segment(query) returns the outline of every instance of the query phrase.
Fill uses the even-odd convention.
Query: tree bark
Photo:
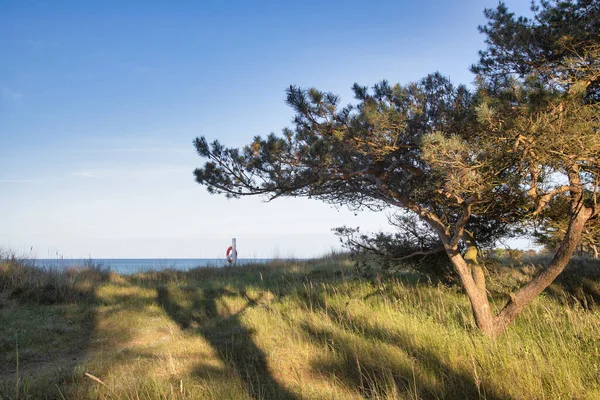
[[[458,250],[457,246],[446,248],[447,253],[458,273],[463,287],[471,304],[472,310],[476,325],[485,336],[492,336],[495,330],[494,319],[489,302],[485,285],[485,278],[480,266],[477,264],[474,270],[465,260]]]

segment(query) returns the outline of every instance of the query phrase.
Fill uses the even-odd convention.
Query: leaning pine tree
[[[195,145],[199,154],[208,159],[203,167],[195,171],[197,182],[207,186],[210,193],[222,193],[230,197],[263,195],[270,199],[282,196],[304,196],[354,208],[394,208],[414,213],[434,231],[457,272],[471,304],[477,326],[487,335],[494,336],[498,334],[487,295],[484,271],[477,261],[476,239],[469,224],[483,215],[498,221],[514,222],[513,206],[521,202],[521,195],[504,182],[512,176],[506,173],[514,163],[510,155],[499,154],[473,134],[479,131],[471,95],[463,86],[455,87],[439,74],[434,74],[417,83],[391,86],[385,82],[375,85],[371,94],[365,87],[354,85],[358,105],[339,108],[339,97],[313,89],[304,90],[291,86],[287,92],[287,102],[296,110],[293,129],[284,129],[282,137],[271,134],[266,138],[256,137],[251,144],[242,149],[226,148],[216,141],[209,144],[204,137],[196,139]]]
[[[225,147],[216,141],[210,143],[203,137],[195,140],[196,151],[208,161],[195,172],[196,180],[212,193],[222,193],[230,197],[261,195],[271,199],[283,196],[304,196],[354,208],[396,208],[414,213],[434,231],[455,269],[471,305],[476,325],[486,336],[495,337],[502,333],[527,304],[561,272],[574,250],[572,244],[578,241],[579,227],[598,214],[595,198],[598,172],[598,151],[585,146],[586,141],[598,144],[598,113],[592,88],[597,81],[594,46],[587,46],[584,61],[565,55],[565,62],[556,66],[556,77],[567,80],[565,88],[552,91],[535,79],[516,80],[511,77],[501,82],[513,82],[520,97],[514,99],[496,79],[482,79],[496,66],[493,56],[506,53],[494,49],[482,54],[481,87],[475,97],[462,86],[455,87],[439,74],[431,75],[416,84],[390,86],[384,81],[371,90],[357,85],[353,88],[359,104],[340,108],[338,96],[313,89],[288,88],[287,102],[296,112],[293,129],[284,129],[282,136],[256,137],[251,144],[241,149]],[[569,191],[573,202],[573,228],[565,237],[566,243],[545,271],[509,298],[506,306],[496,316],[491,309],[486,288],[486,275],[477,258],[477,226],[485,220],[500,224],[512,224],[534,215],[549,204],[549,197]],[[490,22],[487,28],[490,46],[502,46],[493,39],[498,29],[537,29],[551,23],[540,17],[535,24],[523,19],[514,20],[501,5],[496,12],[488,11]],[[555,132],[554,116],[559,117],[578,144],[563,141],[551,142]],[[564,172],[570,181],[569,185],[550,187],[544,179],[550,171]],[[557,153],[565,156],[556,162]]]

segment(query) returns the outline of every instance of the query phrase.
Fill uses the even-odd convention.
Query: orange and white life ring
[[[229,246],[226,252],[226,258],[228,262],[229,263],[231,264],[233,262],[234,258],[234,254],[233,247],[231,246]],[[237,250],[235,250],[235,257],[237,260]]]

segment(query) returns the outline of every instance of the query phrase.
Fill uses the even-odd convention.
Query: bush
[[[361,234],[358,228],[354,229],[345,227],[337,228],[335,231],[344,246],[349,249],[357,270],[363,277],[372,278],[380,275],[389,276],[395,276],[409,269],[422,273],[431,279],[451,286],[457,282],[457,276],[451,263],[440,241],[429,232],[416,225],[412,225],[412,229],[404,229],[394,234],[380,233],[371,235]],[[408,221],[413,224],[417,221]]]

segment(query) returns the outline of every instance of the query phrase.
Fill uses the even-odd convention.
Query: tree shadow
[[[301,327],[308,339],[320,345],[325,342],[342,357],[340,362],[323,362],[313,366],[322,373],[332,374],[341,379],[349,386],[356,388],[366,397],[379,397],[391,379],[396,387],[409,396],[421,398],[469,399],[474,398],[495,400],[509,398],[509,396],[498,393],[492,388],[487,387],[481,382],[477,382],[472,375],[464,371],[458,371],[429,349],[415,344],[408,334],[396,331],[392,332],[379,328],[363,325],[356,321],[352,321],[357,331],[343,334],[333,329],[311,326],[305,323]],[[357,343],[349,338],[350,335],[357,335],[368,344],[376,340],[401,349],[410,357],[411,362],[401,362],[390,360],[374,359],[367,348],[361,349]],[[435,385],[425,377],[433,374],[442,385]]]
[[[157,289],[157,300],[173,321],[177,322],[182,329],[191,330],[203,336],[220,355],[224,363],[233,369],[234,373],[243,381],[249,396],[255,399],[297,399],[298,397],[284,387],[274,378],[267,362],[265,353],[257,346],[253,338],[254,332],[246,327],[241,320],[242,315],[247,309],[256,305],[259,299],[251,299],[243,290],[236,292],[223,288],[208,287],[202,291],[202,296],[194,295],[190,309],[183,307],[176,302],[167,287],[162,286]],[[242,310],[222,318],[218,313],[217,300],[225,296],[240,296],[247,299],[248,303]],[[201,366],[194,372],[200,376],[204,371]]]
[[[333,306],[328,306],[322,297],[315,293],[312,295],[303,297],[307,307],[314,311],[323,312],[336,328],[322,326],[316,327],[304,322],[300,327],[308,339],[321,347],[328,348],[340,354],[343,361],[331,362],[322,362],[314,367],[322,373],[339,377],[347,386],[357,388],[364,397],[378,397],[386,387],[381,387],[382,383],[393,381],[394,385],[409,396],[416,396],[420,398],[444,398],[449,399],[482,398],[493,400],[506,398],[510,396],[499,392],[474,376],[470,371],[460,371],[429,348],[416,344],[408,333],[398,330],[391,330],[365,323],[361,320],[353,317],[343,309]],[[366,346],[362,351],[356,347],[360,342],[373,344],[374,340],[400,349],[410,357],[411,362],[406,363],[390,360],[373,360],[372,355]],[[424,377],[428,374],[435,376],[435,380],[442,382],[444,387],[443,391]],[[379,288],[364,297],[363,301],[378,295],[385,295],[384,291]],[[358,340],[351,340],[352,335]],[[474,358],[473,363],[478,363]]]
[[[3,321],[0,330],[0,357],[6,361],[0,364],[0,398],[13,396],[21,398],[60,398],[80,377],[75,373],[76,369],[85,363],[92,347],[92,340],[97,330],[97,316],[94,308],[98,305],[97,289],[103,283],[108,281],[110,277],[108,270],[96,267],[79,269],[57,270],[39,268],[24,263],[0,270],[0,281],[11,281],[12,285],[4,285],[0,293],[0,317]]]

